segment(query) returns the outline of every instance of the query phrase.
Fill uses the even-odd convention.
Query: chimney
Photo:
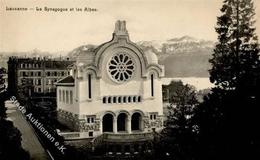
[[[126,21],[122,21],[118,20],[115,24],[115,29],[113,34],[117,36],[128,36],[128,31],[126,29]]]

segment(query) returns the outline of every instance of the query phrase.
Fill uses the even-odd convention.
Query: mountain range
[[[165,76],[168,77],[208,77],[208,71],[210,68],[210,64],[208,61],[211,57],[215,43],[216,42],[196,38],[188,36],[184,36],[179,38],[174,38],[165,40],[140,41],[135,43],[140,46],[144,51],[151,50],[158,55],[159,63],[165,66]],[[13,55],[21,55],[29,57],[36,56],[47,56],[49,57],[53,56],[57,57],[57,55],[63,55],[65,54],[73,59],[75,59],[82,50],[90,49],[95,47],[94,45],[89,44],[80,46],[68,52],[56,53],[42,52],[37,49],[33,51],[25,53],[9,52],[11,53],[5,52],[0,52],[0,66],[7,66],[6,62],[8,61],[8,56]]]
[[[210,63],[208,62],[212,55],[214,46],[215,46],[215,42],[211,41],[204,40],[198,39],[188,36],[182,36],[184,37],[177,38],[161,41],[141,41],[136,43],[145,51],[149,49],[156,53],[159,59],[159,63],[165,66],[165,73],[166,77],[209,77],[208,71],[210,68]]]

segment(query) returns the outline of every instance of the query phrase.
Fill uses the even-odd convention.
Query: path
[[[14,126],[18,128],[20,131],[22,135],[22,147],[29,152],[32,160],[49,160],[47,152],[45,150],[39,141],[32,127],[28,123],[25,118],[20,111],[16,110],[17,107],[10,101],[6,101],[7,114],[8,120],[14,121],[13,122]]]

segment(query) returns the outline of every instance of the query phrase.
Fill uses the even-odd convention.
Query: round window
[[[135,65],[133,59],[128,55],[124,53],[118,53],[120,54],[115,54],[111,59],[108,64],[108,71],[112,79],[117,82],[121,83],[126,81],[132,78],[133,75],[135,70]]]

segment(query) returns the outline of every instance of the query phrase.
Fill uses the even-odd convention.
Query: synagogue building
[[[155,53],[151,51],[145,52],[134,43],[130,41],[129,34],[127,30],[125,21],[117,21],[115,25],[115,29],[111,40],[96,47],[83,47],[76,61],[71,70],[70,75],[62,79],[56,83],[57,87],[57,100],[58,118],[60,122],[66,125],[73,130],[77,134],[78,138],[96,138],[100,136],[108,140],[118,139],[117,136],[120,136],[120,141],[124,142],[124,137],[131,140],[131,137],[136,140],[139,138],[145,139],[146,135],[151,135],[152,132],[159,132],[163,127],[163,113],[162,90],[162,79],[164,76],[164,67],[158,64],[158,59]]]

